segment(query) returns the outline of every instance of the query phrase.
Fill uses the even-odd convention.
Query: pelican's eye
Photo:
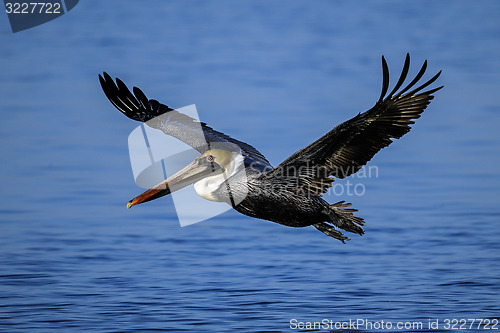
[[[210,163],[214,162],[214,158],[215,159],[213,155],[209,155],[206,157],[206,161]]]

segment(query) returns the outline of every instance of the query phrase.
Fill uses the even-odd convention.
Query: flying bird
[[[444,86],[422,91],[438,79],[441,70],[429,80],[415,88],[427,70],[426,60],[414,79],[402,89],[410,67],[410,58],[407,54],[400,77],[392,90],[387,94],[389,86],[389,72],[386,60],[382,55],[383,84],[380,98],[372,108],[340,124],[308,146],[296,152],[276,167],[272,167],[268,160],[254,147],[215,130],[204,123],[200,122],[153,99],[148,99],[138,87],[133,88],[133,95],[121,80],[116,77],[116,82],[105,72],[99,76],[100,83],[107,98],[118,110],[131,119],[142,122],[188,144],[200,153],[199,157],[182,169],[128,202],[127,208],[164,196],[192,184],[198,195],[208,200],[227,203],[242,214],[292,227],[312,226],[327,235],[344,242],[349,239],[339,229],[360,235],[364,233],[364,220],[353,214],[358,210],[350,208],[351,204],[344,201],[330,204],[322,198],[336,178],[342,179],[357,172],[380,150],[410,131],[411,127],[433,98],[433,94]]]

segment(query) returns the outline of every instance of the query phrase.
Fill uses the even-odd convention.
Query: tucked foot
[[[331,223],[340,228],[346,231],[354,233],[361,235],[365,233],[362,227],[364,224],[364,219],[353,215],[355,211],[356,213],[358,209],[346,208],[351,206],[351,203],[345,203],[345,201],[341,201],[336,203],[329,206],[330,207],[323,212],[329,217]]]
[[[324,222],[320,222],[322,223],[317,223],[312,225],[318,230],[329,236],[339,240],[345,244],[345,241],[351,240],[350,239],[344,236],[341,232],[337,230],[332,226]]]

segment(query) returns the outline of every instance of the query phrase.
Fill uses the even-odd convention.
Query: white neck
[[[200,180],[193,184],[195,190],[199,196],[205,199],[212,201],[217,201],[219,202],[224,201],[215,197],[214,197],[213,193],[228,179],[239,172],[244,171],[244,157],[240,154],[235,154],[235,156],[225,167],[225,172],[211,176],[206,177]]]

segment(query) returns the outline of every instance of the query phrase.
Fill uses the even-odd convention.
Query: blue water
[[[373,322],[422,322],[427,332],[429,320],[439,320],[439,330],[444,330],[445,319],[500,318],[500,190],[500,136],[498,130],[500,123],[500,2],[492,1],[347,2],[240,1],[236,2],[168,1],[129,2],[81,1],[70,13],[41,26],[13,35],[5,14],[0,14],[0,118],[0,330],[7,332],[108,332],[165,330],[183,332],[292,332],[290,321],[345,321],[363,319]],[[127,136],[138,125],[120,114],[104,97],[96,75],[105,71],[143,89],[147,95],[176,108],[195,103],[202,121],[255,146],[275,165],[337,124],[372,106],[381,91],[381,54],[385,55],[394,76],[399,74],[406,52],[411,52],[413,76],[425,59],[429,59],[429,76],[443,69],[439,84],[446,85],[408,135],[380,153],[369,163],[379,171],[370,177],[349,179],[365,188],[363,195],[327,196],[331,203],[342,199],[353,202],[367,222],[365,236],[355,236],[345,245],[310,228],[294,229],[228,212],[199,224],[180,228],[170,197],[126,211],[125,203],[141,191],[134,183],[128,157]],[[359,331],[375,331],[362,326]]]

